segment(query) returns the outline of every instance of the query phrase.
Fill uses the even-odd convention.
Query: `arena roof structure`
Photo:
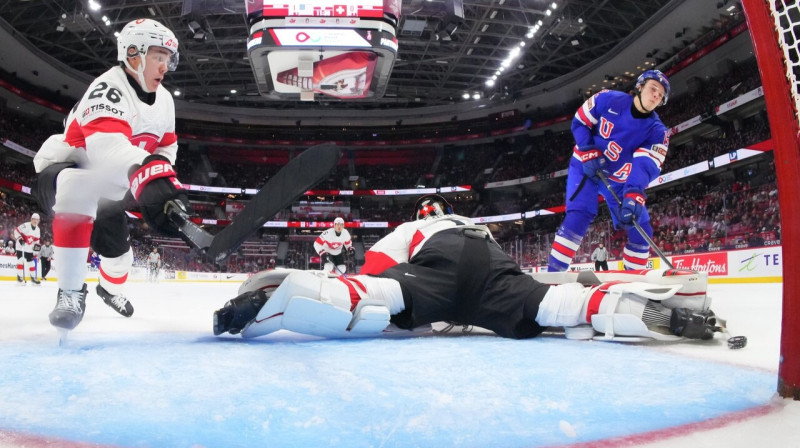
[[[115,33],[131,20],[142,17],[158,19],[175,31],[181,43],[179,69],[168,76],[164,85],[172,91],[179,90],[181,100],[199,105],[278,110],[325,108],[339,110],[403,110],[456,105],[477,100],[483,103],[513,102],[532,90],[553,91],[580,72],[584,75],[583,89],[570,89],[570,96],[584,94],[595,86],[612,88],[630,83],[637,67],[662,62],[713,26],[714,16],[722,17],[726,10],[703,0],[599,1],[587,0],[403,0],[401,18],[397,26],[398,54],[384,95],[369,102],[352,102],[333,98],[310,102],[275,100],[260,96],[247,55],[248,28],[244,0],[205,1],[199,0],[170,1],[106,0],[46,2],[8,0],[0,2],[0,16],[16,37],[89,80],[106,70],[116,59]],[[597,64],[625,53],[627,63],[617,63],[618,72],[596,68]],[[648,36],[643,48],[642,35],[661,28],[660,35]],[[463,16],[451,8],[454,2],[463,8]],[[640,43],[636,51],[626,51],[636,42]],[[519,51],[519,56],[509,58],[511,51]],[[71,91],[67,94],[76,97],[81,93]]]

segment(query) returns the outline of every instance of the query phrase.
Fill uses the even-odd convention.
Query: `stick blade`
[[[270,179],[235,218],[230,225],[214,236],[206,254],[208,259],[216,263],[222,262],[242,244],[245,239],[278,213],[291,204],[315,185],[327,177],[341,159],[341,150],[333,144],[327,143],[309,148],[290,161]]]

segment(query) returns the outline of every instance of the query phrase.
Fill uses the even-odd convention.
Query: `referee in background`
[[[600,242],[597,247],[593,252],[591,256],[591,260],[595,262],[595,271],[605,271],[609,270],[607,261],[608,259],[608,250],[604,247],[604,243]]]

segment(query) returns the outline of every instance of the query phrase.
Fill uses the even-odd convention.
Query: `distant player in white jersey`
[[[147,256],[148,273],[148,277],[149,281],[153,282],[157,282],[160,268],[161,266],[161,257],[156,247],[154,247],[151,253]]]
[[[26,285],[25,272],[27,270],[32,283],[37,286],[41,283],[38,279],[36,264],[34,262],[34,258],[38,253],[41,247],[40,236],[40,226],[39,228],[40,217],[38,213],[33,213],[29,222],[22,223],[13,230],[13,237],[17,242],[16,246],[17,266],[17,281],[19,285]]]
[[[337,217],[334,221],[334,228],[326,230],[314,241],[314,249],[319,255],[324,265],[323,270],[326,272],[341,275],[346,273],[346,267],[343,250],[344,249],[350,252],[354,252],[350,234],[345,228],[345,223],[342,217]]]
[[[58,328],[70,330],[79,324],[84,314],[87,289],[84,282],[87,273],[86,260],[90,245],[102,258],[97,295],[126,318],[132,315],[133,307],[122,294],[133,260],[125,211],[121,202],[129,190],[137,202],[142,215],[152,230],[171,236],[178,235],[177,229],[165,215],[165,206],[171,203],[190,214],[190,206],[173,169],[178,147],[175,131],[175,113],[172,95],[162,85],[166,72],[176,70],[178,59],[178,42],[174,34],[160,23],[150,19],[139,19],[126,24],[117,37],[117,65],[96,78],[65,120],[65,132],[48,138],[34,158],[37,180],[36,195],[44,212],[54,212],[53,227],[55,260],[59,287],[56,306],[50,314],[50,322]]]

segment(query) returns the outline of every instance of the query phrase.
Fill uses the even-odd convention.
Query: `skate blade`
[[[67,344],[68,340],[69,330],[62,328],[57,328],[57,330],[59,338],[59,347],[65,347]]]

